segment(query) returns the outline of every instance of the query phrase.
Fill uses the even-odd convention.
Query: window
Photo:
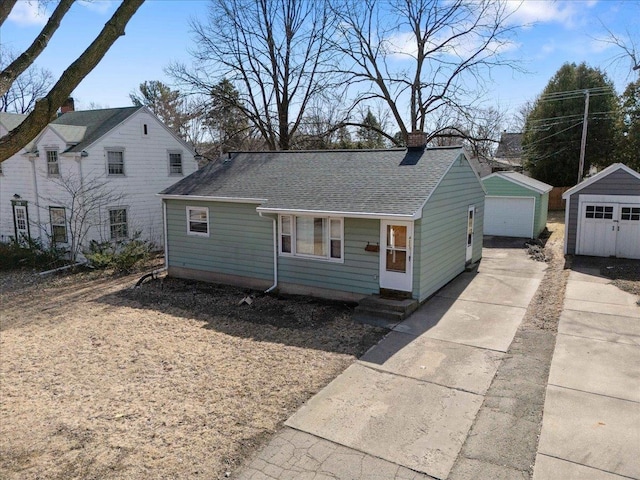
[[[621,220],[632,221],[640,221],[640,207],[621,207]]]
[[[209,212],[207,207],[187,207],[186,211],[187,213],[187,233],[191,235],[209,236],[209,225],[208,220]]]
[[[2,162],[0,162],[0,175],[1,175],[3,174],[2,169]]]
[[[50,217],[51,231],[52,241],[55,243],[67,243],[67,232],[66,221],[65,208],[61,207],[49,207]]]
[[[47,171],[48,175],[53,176],[59,175],[60,173],[58,158],[58,152],[55,150],[46,150],[47,166]]]
[[[169,168],[170,174],[183,174],[182,167],[182,162],[181,153],[169,153]]]
[[[280,254],[309,257],[337,261],[341,261],[343,257],[343,220],[339,218],[283,215],[280,218]]]
[[[124,239],[128,237],[128,233],[127,212],[126,208],[122,208],[118,209],[110,209],[109,212],[110,232],[110,236],[111,240],[117,240]]]
[[[107,151],[108,175],[124,175],[124,151]]]
[[[586,205],[586,210],[585,217],[595,219],[613,219],[613,206]]]
[[[148,135],[148,126],[147,124],[143,124],[143,135]]]

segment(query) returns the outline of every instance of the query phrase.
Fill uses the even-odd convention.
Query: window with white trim
[[[172,175],[182,175],[183,171],[182,162],[182,157],[180,152],[169,152],[169,173]]]
[[[120,240],[128,238],[128,229],[127,208],[118,208],[116,209],[109,209],[109,218],[110,236],[111,240]]]
[[[60,174],[60,171],[58,157],[58,151],[54,150],[46,150],[47,166],[47,172],[49,176],[56,176]]]
[[[343,251],[344,241],[343,218],[285,215],[280,215],[280,254],[336,261],[343,261]]]
[[[208,207],[186,207],[187,223],[187,233],[190,235],[205,236],[209,236],[209,211]]]
[[[124,151],[120,150],[107,150],[107,171],[108,175],[124,175]]]
[[[67,243],[67,235],[66,216],[64,207],[49,207],[51,230],[51,238],[54,243]]]

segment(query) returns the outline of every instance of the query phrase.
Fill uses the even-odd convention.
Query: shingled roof
[[[451,166],[464,153],[461,147],[428,148],[423,151],[408,151],[404,149],[374,150],[346,150],[251,152],[233,154],[227,161],[208,165],[161,192],[164,197],[192,197],[222,201],[245,201],[259,204],[259,211],[280,211],[331,212],[343,214],[418,217],[424,204]]]
[[[85,148],[97,140],[143,107],[137,106],[129,107],[67,112],[57,118],[49,124],[66,142],[73,145],[65,151],[69,152],[80,152]]]

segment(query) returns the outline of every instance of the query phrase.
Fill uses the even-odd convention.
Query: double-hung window
[[[60,174],[60,171],[58,157],[58,152],[55,150],[46,150],[47,166],[47,172],[49,176],[56,176]]]
[[[118,208],[116,209],[109,209],[109,216],[110,238],[115,241],[124,239],[128,238],[128,231],[127,208]]]
[[[120,150],[107,150],[107,169],[108,175],[124,175],[124,151]]]
[[[280,215],[280,253],[284,255],[290,255],[336,261],[343,261],[343,218]]]
[[[172,175],[182,175],[183,171],[182,162],[182,157],[180,152],[169,152],[169,173]]]
[[[209,236],[209,209],[206,207],[186,207],[187,232],[189,235],[204,236]]]
[[[51,236],[53,243],[67,243],[67,231],[66,222],[65,207],[50,207],[49,210],[50,216],[51,232]]]

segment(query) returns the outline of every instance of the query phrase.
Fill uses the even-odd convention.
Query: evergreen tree
[[[249,124],[248,120],[239,106],[241,102],[240,96],[238,91],[234,86],[232,82],[227,79],[223,79],[211,89],[210,95],[211,99],[211,104],[206,116],[206,122],[210,129],[215,141],[219,146],[222,153],[240,150],[244,148],[249,132]]]
[[[612,83],[600,69],[588,67],[584,62],[580,65],[565,63],[550,81],[534,105],[526,120],[523,138],[523,150],[527,169],[534,178],[555,186],[570,186],[576,184],[578,175],[584,110],[585,106],[585,92],[589,91],[590,96],[585,160],[583,172],[587,173],[591,165],[605,166],[615,162],[616,128],[619,112],[617,100]]]
[[[640,172],[640,78],[627,86],[620,99],[621,109],[621,135],[618,146],[616,161],[621,162],[634,169]]]
[[[370,149],[385,148],[385,143],[384,137],[380,132],[382,129],[378,120],[374,114],[369,110],[368,110],[362,121],[362,126],[358,128],[357,135],[358,140],[357,144],[357,148],[366,149]]]

